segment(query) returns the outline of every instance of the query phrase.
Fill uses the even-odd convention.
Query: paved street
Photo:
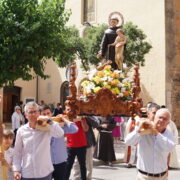
[[[104,165],[102,161],[100,161],[94,160],[93,176],[93,180],[130,180],[135,179],[137,172],[136,168],[135,167],[131,168],[127,168],[125,163],[123,163],[124,151],[125,146],[123,142],[119,142],[114,144],[116,155],[117,163],[112,165],[112,167]],[[180,180],[180,169],[175,169],[177,170],[170,170],[169,173],[169,180]],[[180,152],[179,153],[180,155]]]
[[[136,168],[126,168],[125,164],[123,163],[118,163],[120,164],[116,164],[111,167],[102,165],[98,166],[95,166],[93,170],[93,180],[131,180],[135,179],[137,171],[136,172]],[[180,169],[176,170],[170,170],[169,173],[169,180],[180,180]]]
[[[94,158],[93,163],[94,165],[93,170],[93,176],[92,180],[135,180],[136,178],[137,171],[135,167],[131,168],[127,168],[125,163],[123,163],[124,152],[125,146],[124,142],[120,141],[119,142],[114,144],[115,151],[116,155],[117,162],[114,163],[112,167],[110,166],[104,165],[104,163],[102,161],[96,160]],[[180,168],[178,169],[170,170],[169,173],[169,180],[180,180]],[[179,163],[180,161],[180,146],[178,151],[179,157]]]

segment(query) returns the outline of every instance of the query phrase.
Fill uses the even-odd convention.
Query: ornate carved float
[[[77,94],[77,88],[75,84],[76,76],[76,64],[74,61],[71,66],[70,75],[70,82],[69,86],[70,92],[70,96],[67,97],[67,101],[64,103],[69,107],[70,107],[68,112],[67,114],[72,121],[78,115],[82,116],[83,115],[87,116],[94,115],[99,115],[104,117],[108,115],[117,116],[115,115],[124,116],[122,115],[130,116],[134,119],[135,114],[139,112],[141,107],[142,107],[142,100],[139,96],[141,90],[140,86],[139,71],[138,73],[139,67],[137,66],[134,67],[135,72],[134,73],[134,80],[133,95],[132,100],[123,100],[119,97],[113,94],[109,89],[103,88],[98,91],[97,94],[91,96],[86,100],[80,99],[78,95]]]

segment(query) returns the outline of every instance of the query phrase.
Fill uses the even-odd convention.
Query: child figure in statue
[[[115,43],[113,43],[108,46],[115,46],[115,63],[117,64],[118,68],[118,69],[122,69],[123,61],[124,57],[123,53],[124,55],[124,46],[126,43],[126,38],[122,29],[117,29],[116,32],[118,36],[116,38],[114,42]]]

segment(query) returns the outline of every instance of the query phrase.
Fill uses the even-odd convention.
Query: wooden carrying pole
[[[2,116],[2,112],[1,114],[2,110],[2,97],[0,94],[0,150],[2,153],[4,158],[4,150],[2,143],[3,133],[3,129]],[[1,163],[2,165],[1,166],[2,180],[7,180],[6,167],[4,162],[6,161],[3,159]]]

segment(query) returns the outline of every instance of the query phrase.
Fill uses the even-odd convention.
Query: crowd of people
[[[161,107],[155,103],[148,103],[146,107],[133,119],[126,117],[115,117],[109,116],[105,117],[95,116],[79,116],[71,122],[66,114],[68,107],[63,111],[61,104],[57,103],[57,107],[53,110],[44,103],[38,104],[34,102],[28,102],[24,107],[23,113],[20,106],[16,106],[12,118],[12,130],[4,129],[3,136],[3,145],[5,153],[0,152],[0,157],[1,165],[6,166],[6,173],[9,180],[59,180],[69,180],[72,170],[72,180],[92,180],[93,158],[101,160],[106,164],[112,166],[112,162],[116,161],[114,146],[114,141],[125,141],[126,146],[125,150],[124,161],[129,168],[136,164],[138,171],[137,180],[150,180],[154,178],[165,180],[168,179],[168,168],[179,168],[180,166],[178,162],[175,147],[178,143],[178,132],[175,124],[171,119],[171,114],[167,108]],[[40,122],[47,125],[49,129],[37,129],[37,122]],[[53,115],[61,118],[61,123],[52,120]],[[98,133],[97,138],[95,137],[94,128]],[[125,127],[121,126],[127,122]]]

